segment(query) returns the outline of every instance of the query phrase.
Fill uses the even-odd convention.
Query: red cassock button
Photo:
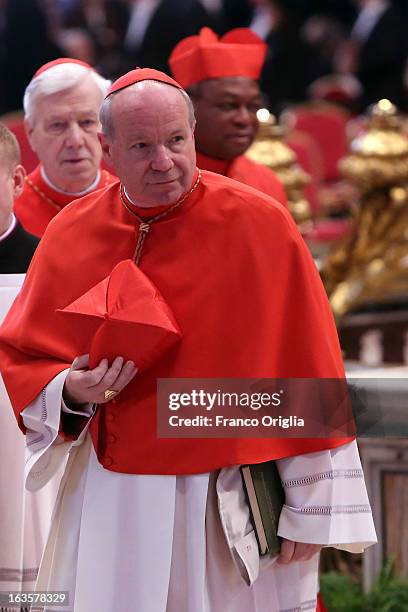
[[[109,467],[113,465],[114,461],[112,458],[113,457],[106,457],[104,463],[105,467]]]
[[[107,438],[107,439],[109,443],[113,443],[116,442],[117,438],[116,435],[112,434],[109,434]]]
[[[109,422],[113,422],[115,420],[115,416],[114,414],[109,412],[110,413],[107,413],[106,417],[106,421]]]

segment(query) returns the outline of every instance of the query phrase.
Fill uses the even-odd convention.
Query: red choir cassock
[[[350,440],[337,438],[295,439],[161,439],[156,436],[156,387],[158,378],[343,378],[344,374],[336,330],[326,295],[313,261],[289,213],[271,198],[252,188],[217,174],[197,171],[190,191],[182,204],[154,223],[145,239],[139,268],[158,290],[170,308],[180,330],[181,339],[146,368],[139,371],[130,384],[113,401],[100,406],[91,424],[91,436],[100,463],[107,469],[118,472],[152,474],[187,474],[207,472],[224,466],[258,462],[336,447]],[[70,366],[75,356],[89,352],[92,336],[56,310],[65,309],[109,276],[118,263],[133,258],[140,231],[140,222],[134,213],[152,218],[164,209],[137,208],[128,200],[119,183],[115,182],[107,188],[83,197],[79,207],[74,203],[64,208],[48,228],[37,250],[22,290],[8,314],[0,332],[0,362],[3,375],[17,418],[22,427],[20,413],[58,373]],[[177,86],[174,81],[156,71],[135,70],[126,84],[151,78]],[[129,343],[137,341],[129,335]]]
[[[221,174],[257,189],[272,197],[282,204],[287,206],[288,202],[287,196],[283,185],[276,175],[267,167],[250,159],[244,155],[239,156],[230,162],[209,157],[197,151],[197,164],[200,168]]]
[[[263,66],[266,50],[266,45],[259,37],[247,28],[240,28],[232,30],[220,38],[208,28],[203,28],[199,35],[188,37],[180,42],[174,49],[169,58],[169,64],[176,80],[186,89],[193,85],[206,80],[238,76],[258,80]],[[236,157],[232,162],[210,157],[197,151],[197,163],[200,168],[221,174],[260,190],[287,206],[288,201],[283,185],[276,175],[268,168],[251,160],[243,155]]]

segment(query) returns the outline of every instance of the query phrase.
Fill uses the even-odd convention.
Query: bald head
[[[153,80],[146,80],[134,84],[107,97],[103,102],[100,111],[100,120],[103,134],[108,137],[112,138],[114,134],[113,107],[115,106],[114,102],[116,97],[124,96],[126,101],[133,105],[135,109],[146,103],[144,101],[152,95],[155,101],[158,96],[166,96],[167,98],[174,99],[174,94],[183,100],[187,110],[189,125],[194,129],[195,121],[194,106],[188,94],[183,90],[161,82]]]

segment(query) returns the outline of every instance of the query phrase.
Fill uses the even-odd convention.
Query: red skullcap
[[[201,28],[200,35],[190,36],[179,42],[173,50],[169,58],[169,64],[174,76],[184,88],[207,79],[235,76],[242,76],[257,80],[259,76],[264,62],[267,46],[257,35],[247,28],[238,28],[230,31],[220,38],[209,28]]]
[[[72,58],[67,58],[59,58],[55,60],[48,62],[39,68],[34,75],[32,80],[39,76],[43,73],[49,69],[59,65],[66,64],[76,64],[92,70],[95,70],[88,63]]]
[[[136,68],[117,79],[111,86],[106,94],[105,99],[112,94],[120,90],[142,81],[147,80],[153,80],[168,84],[182,90],[182,86],[169,76],[161,71],[147,68]]]

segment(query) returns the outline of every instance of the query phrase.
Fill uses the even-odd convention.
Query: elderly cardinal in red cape
[[[110,184],[115,179],[107,170],[100,167],[102,155],[97,135],[99,127],[98,114],[101,102],[110,84],[87,63],[73,58],[60,58],[45,64],[37,70],[27,87],[24,96],[25,129],[31,147],[39,158],[40,163],[26,178],[23,192],[16,201],[14,207],[16,216],[25,229],[35,235],[41,237],[52,218],[71,201]]]

